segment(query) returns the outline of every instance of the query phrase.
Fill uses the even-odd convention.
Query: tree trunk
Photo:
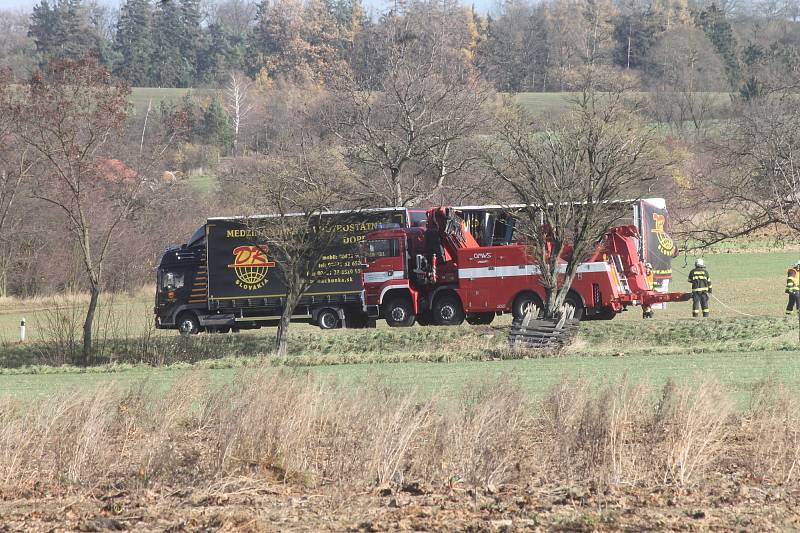
[[[92,283],[90,290],[90,300],[83,327],[83,346],[80,364],[82,366],[87,366],[90,362],[92,356],[93,346],[93,340],[92,336],[94,319],[100,295],[100,287]]]
[[[282,357],[288,355],[288,340],[291,317],[296,306],[300,298],[299,294],[294,294],[295,291],[288,289],[286,303],[281,315],[276,333],[275,342],[275,351],[276,355]]]
[[[546,290],[547,296],[547,301],[545,305],[544,314],[544,318],[551,319],[557,317],[558,313],[557,299],[557,295],[558,291],[554,288],[549,288]]]
[[[276,334],[275,343],[275,352],[277,356],[282,357],[287,355],[288,351],[288,335],[292,310],[288,305],[283,311],[281,315]]]

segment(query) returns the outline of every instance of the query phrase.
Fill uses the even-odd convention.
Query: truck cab
[[[186,244],[170,247],[164,253],[158,266],[156,278],[155,313],[156,327],[164,329],[178,329],[181,333],[190,334],[197,333],[203,329],[198,318],[198,313],[207,307],[206,293],[207,289],[206,238],[205,224],[194,233]]]

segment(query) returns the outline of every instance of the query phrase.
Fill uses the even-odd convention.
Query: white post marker
[[[26,334],[26,320],[24,317],[21,319],[20,326],[20,342],[25,342]]]

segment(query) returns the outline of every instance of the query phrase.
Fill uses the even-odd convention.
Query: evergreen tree
[[[99,56],[97,35],[90,27],[87,10],[82,0],[58,0],[51,5],[47,0],[43,0],[40,4],[34,7],[29,28],[29,34],[36,45],[40,66],[44,67],[53,60],[74,59],[79,59],[91,53]]]
[[[148,0],[128,0],[121,10],[115,37],[115,50],[120,58],[114,69],[114,73],[127,80],[132,86],[149,86],[151,80],[150,63],[153,53],[152,18],[151,6]]]
[[[30,21],[29,34],[35,44],[39,60],[40,66],[44,67],[51,59],[57,55],[57,37],[59,18],[56,5],[51,6],[48,0],[42,0],[40,4],[34,6]]]
[[[643,68],[649,50],[657,40],[659,35],[663,30],[657,17],[653,16],[649,9],[641,10],[630,8],[621,14],[615,21],[614,36],[616,43],[613,56],[615,64],[626,69],[636,69]]]
[[[233,144],[233,130],[230,119],[218,97],[215,96],[204,111],[203,116],[203,120],[202,137],[204,142],[218,147],[224,153],[229,153]]]
[[[741,69],[737,49],[737,42],[731,25],[725,17],[723,12],[718,9],[714,3],[696,14],[697,25],[703,30],[718,54],[722,58],[729,84],[733,87],[737,86],[741,77]]]
[[[183,33],[180,9],[175,0],[160,0],[155,11],[153,26],[153,52],[150,64],[150,81],[160,87],[189,87],[191,70],[182,55],[181,48],[181,37]]]
[[[244,39],[219,24],[213,24],[208,27],[206,35],[204,48],[198,59],[197,67],[198,71],[197,75],[199,80],[208,82],[219,81],[230,72],[242,70],[245,47]]]
[[[176,36],[179,42],[179,47],[181,56],[185,64],[185,69],[183,73],[184,79],[180,81],[182,85],[190,86],[194,84],[197,72],[197,65],[198,57],[202,47],[202,38],[201,17],[199,5],[199,0],[180,0],[180,31]]]

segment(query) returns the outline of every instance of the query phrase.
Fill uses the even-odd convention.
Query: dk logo
[[[229,268],[233,268],[237,278],[236,285],[244,289],[251,290],[255,290],[262,287],[266,284],[266,280],[269,268],[275,266],[275,262],[269,261],[266,255],[262,249],[256,246],[239,246],[232,251],[235,257],[233,264],[228,265]]]

